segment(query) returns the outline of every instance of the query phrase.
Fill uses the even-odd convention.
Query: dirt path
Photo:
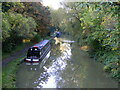
[[[1,61],[0,63],[2,63],[2,68],[3,67],[5,67],[9,62],[18,58],[24,57],[26,54],[26,52],[31,45],[30,44],[26,44],[26,46],[21,50],[17,52],[13,53],[8,57],[2,60],[2,62]]]

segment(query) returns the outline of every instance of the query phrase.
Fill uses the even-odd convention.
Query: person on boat
[[[58,28],[55,33],[56,33],[56,37],[58,38],[62,35],[61,34],[58,30]]]

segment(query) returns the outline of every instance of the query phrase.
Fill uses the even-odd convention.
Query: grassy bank
[[[15,47],[15,49],[9,53],[5,52],[2,52],[2,60],[8,57],[12,54],[17,52],[24,48],[26,45],[26,44],[30,44],[31,43],[26,43],[24,44],[25,43],[21,44]]]
[[[16,73],[18,66],[19,62],[20,64],[20,60],[24,59],[22,58],[20,58],[15,60],[14,60],[8,63],[8,65],[2,69],[2,88],[13,88],[17,87],[15,86],[16,80]]]
[[[6,66],[2,68],[2,88],[15,88],[16,76],[15,77],[17,69],[18,65],[16,64],[19,64],[21,59],[23,58],[18,58],[20,59],[16,59],[9,62]],[[20,51],[21,50],[26,47],[27,44],[31,44],[29,43],[24,43],[22,44],[21,44],[15,47],[14,50],[9,53],[2,52],[2,60],[6,59],[4,58],[8,58],[12,55],[10,54],[13,54]]]
[[[113,51],[115,52],[111,51],[107,52],[108,51],[103,50],[105,51],[99,51],[95,54],[94,58],[98,61],[104,64],[104,66],[103,70],[108,73],[109,73],[111,77],[115,79],[119,82],[120,82],[120,69],[119,64],[120,66],[120,61],[118,57],[118,51]]]
[[[95,50],[89,52],[90,57],[94,58],[95,60],[103,64],[104,66],[103,70],[106,72],[113,78],[117,81],[120,82],[120,66],[119,68],[120,63],[119,52],[118,50],[113,50],[109,49],[111,50],[106,49],[106,50],[101,47],[102,48],[95,48]]]

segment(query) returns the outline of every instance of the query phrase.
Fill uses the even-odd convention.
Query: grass
[[[13,51],[9,52],[11,53],[2,52],[2,60],[10,56],[10,54],[14,53],[22,49],[25,45],[26,44],[22,44],[17,46],[16,47]]]
[[[33,43],[31,42],[27,42],[29,43],[23,43],[15,47],[15,49],[9,53],[5,52],[2,52],[2,60],[10,56],[11,56],[11,54],[18,52],[24,48],[27,44],[33,45]]]
[[[0,90],[1,90],[2,86],[2,68],[0,66]]]
[[[16,72],[18,67],[18,63],[19,64],[21,59],[22,59],[24,58],[21,58],[14,60],[8,63],[8,65],[2,69],[2,88],[16,88],[15,84],[16,82]]]
[[[8,57],[13,53],[20,51],[23,47],[25,47],[26,44],[22,44],[17,46],[16,46],[14,50],[9,53],[3,52],[2,53],[2,60]]]

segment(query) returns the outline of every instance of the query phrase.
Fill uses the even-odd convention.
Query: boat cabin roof
[[[44,40],[40,42],[31,47],[31,48],[36,47],[40,49],[46,45],[49,41],[50,40]]]

